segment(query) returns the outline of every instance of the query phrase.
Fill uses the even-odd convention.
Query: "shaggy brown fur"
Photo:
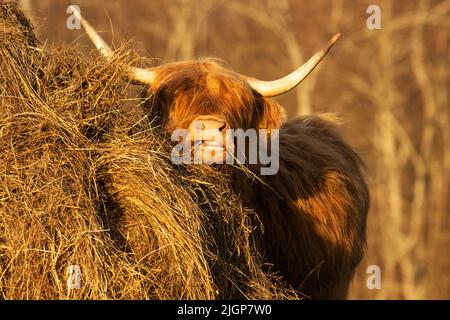
[[[224,63],[216,59],[205,59],[197,61],[173,63],[164,66],[160,69],[155,82],[150,89],[151,99],[147,105],[152,116],[159,117],[165,130],[170,133],[176,128],[187,128],[196,116],[213,114],[223,116],[228,120],[231,127],[244,129],[261,127],[268,128],[279,128],[285,118],[283,109],[279,106],[262,97],[257,92],[253,91],[246,81],[238,74],[227,68]]]
[[[362,162],[358,156],[342,139],[337,132],[335,119],[329,116],[308,116],[284,122],[285,115],[282,107],[270,101],[254,91],[240,75],[232,71],[218,60],[206,59],[198,61],[176,63],[163,66],[150,90],[150,97],[147,107],[150,114],[159,117],[162,128],[169,134],[176,128],[187,128],[197,115],[217,115],[225,117],[233,128],[257,128],[280,129],[280,169],[276,175],[252,179],[241,172],[231,171],[235,187],[247,205],[255,210],[264,224],[265,232],[264,236],[265,242],[261,247],[267,261],[273,264],[291,286],[307,296],[317,299],[332,298],[345,298],[352,275],[362,257],[365,245],[365,226],[369,203],[369,194],[363,175]],[[260,171],[250,168],[256,174]]]
[[[267,259],[274,263],[293,287],[313,298],[328,299],[345,298],[354,270],[362,258],[365,244],[365,226],[369,203],[369,193],[363,177],[361,160],[353,150],[339,137],[332,122],[322,116],[306,116],[286,122],[282,127],[280,138],[280,168],[278,174],[271,176],[260,176],[264,183],[251,183],[253,191],[248,201],[249,205],[255,208],[263,222],[268,253]],[[274,189],[276,193],[270,190],[267,185]]]

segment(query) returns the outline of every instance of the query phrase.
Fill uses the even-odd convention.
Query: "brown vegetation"
[[[133,299],[157,298],[164,299],[254,298],[271,299],[296,297],[277,277],[267,272],[255,247],[259,232],[259,224],[252,211],[245,209],[230,189],[226,180],[208,166],[178,167],[171,164],[167,146],[154,130],[147,117],[133,118],[120,108],[127,103],[126,85],[120,75],[128,53],[118,54],[119,59],[106,63],[98,56],[84,58],[74,46],[41,50],[24,17],[9,5],[1,4],[0,9],[0,96],[0,168],[0,297],[6,299],[124,298]],[[79,265],[82,272],[82,286],[80,290],[68,290],[66,271],[69,265]]]

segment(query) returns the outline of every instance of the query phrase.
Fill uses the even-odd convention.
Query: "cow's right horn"
[[[252,88],[258,92],[263,96],[268,97],[274,97],[286,93],[294,88],[307,77],[326,55],[341,35],[338,33],[333,37],[323,49],[319,51],[303,65],[295,71],[280,79],[272,81],[265,81],[245,76],[245,78]]]
[[[108,60],[113,57],[113,51],[106,43],[98,34],[92,26],[82,17],[80,12],[76,6],[69,6],[75,16],[81,23],[85,29],[87,34],[101,54]],[[127,75],[129,79],[140,83],[150,85],[154,82],[156,75],[156,68],[140,68],[129,66],[127,69]]]

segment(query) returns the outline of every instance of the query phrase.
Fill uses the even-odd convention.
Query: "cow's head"
[[[263,81],[236,73],[223,62],[216,59],[210,59],[173,63],[147,69],[132,67],[127,67],[127,76],[134,82],[149,85],[149,112],[160,119],[162,128],[170,134],[177,129],[185,129],[189,131],[189,137],[196,137],[197,141],[191,141],[200,143],[203,150],[214,151],[208,155],[221,154],[226,152],[228,146],[217,142],[215,137],[222,136],[221,140],[230,143],[225,137],[227,129],[276,129],[280,127],[285,117],[285,113],[282,107],[268,99],[285,93],[296,87],[319,63],[338,39],[340,34],[336,34],[323,49],[319,51],[302,66],[290,74],[280,79],[273,81]],[[113,52],[90,25],[87,21],[82,18],[76,7],[72,7],[73,14],[79,19],[97,48],[107,59],[112,58]]]

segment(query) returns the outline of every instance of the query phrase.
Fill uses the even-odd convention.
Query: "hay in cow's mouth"
[[[120,76],[123,66],[137,58],[126,50],[121,50],[113,60],[107,63],[97,54],[85,58],[74,45],[57,48],[39,45],[27,20],[9,1],[0,3],[0,299],[128,299],[297,298],[295,294],[278,279],[263,262],[258,247],[261,226],[253,212],[244,208],[237,196],[233,194],[226,178],[209,166],[174,166],[170,160],[170,147],[142,114],[130,111],[129,105],[138,106],[139,100],[129,101],[129,85]],[[67,286],[67,268],[74,265],[79,266],[81,273],[81,287],[70,291]]]

